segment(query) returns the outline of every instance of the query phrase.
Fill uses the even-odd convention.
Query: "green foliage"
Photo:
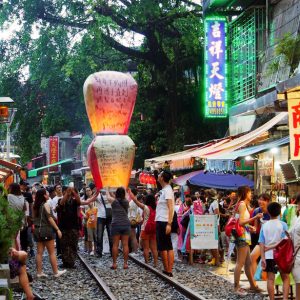
[[[294,70],[298,65],[300,61],[300,35],[294,36],[290,33],[286,33],[281,39],[277,39],[275,49],[275,58],[272,63],[268,66],[268,72],[271,74],[278,71],[281,66],[289,65],[291,68],[291,72],[295,71]]]
[[[8,202],[6,197],[0,196],[0,264],[5,262],[8,256],[8,249],[12,246],[12,242],[16,234],[21,227],[22,221],[24,217],[24,212],[20,211],[16,211],[8,206]]]
[[[138,72],[136,76],[139,86],[138,98],[130,129],[130,134],[137,146],[136,167],[142,167],[144,159],[173,151],[182,150],[183,144],[199,142],[218,137],[224,133],[227,127],[226,120],[214,122],[203,119],[200,91],[203,80],[203,27],[201,6],[188,1],[156,1],[152,0],[132,1],[123,1],[90,0],[86,1],[68,0],[8,0],[3,5],[0,15],[0,25],[6,26],[7,20],[16,20],[20,27],[12,39],[3,41],[0,45],[3,61],[0,65],[0,93],[13,98],[16,102],[18,111],[15,122],[18,126],[16,138],[23,161],[27,161],[40,151],[40,134],[47,136],[62,130],[78,131],[84,134],[90,131],[83,100],[82,87],[88,75],[97,71],[106,70],[127,71],[129,63],[138,65]],[[141,46],[129,46],[132,33],[139,34],[143,38]]]

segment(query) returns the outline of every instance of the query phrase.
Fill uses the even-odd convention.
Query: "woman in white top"
[[[294,266],[292,270],[293,275],[296,285],[296,300],[300,300],[300,250],[299,250],[296,255]],[[294,247],[295,251],[300,247],[300,218],[299,215],[295,223],[290,232]],[[300,194],[298,194],[296,200],[298,214],[300,211]]]
[[[239,220],[239,224],[244,227],[244,231],[243,235],[239,237],[235,236],[235,242],[237,253],[237,257],[236,264],[234,272],[234,286],[235,294],[242,296],[247,295],[247,292],[240,288],[239,285],[240,277],[242,268],[244,267],[246,275],[250,284],[250,291],[255,292],[262,292],[257,286],[254,280],[254,276],[252,272],[251,264],[250,251],[251,238],[250,233],[254,228],[248,224],[257,219],[262,218],[263,214],[261,213],[257,214],[254,218],[250,218],[250,203],[252,195],[251,190],[248,186],[243,186],[238,188],[238,202],[235,210],[236,216]]]
[[[155,227],[152,228],[154,230],[146,228],[148,222],[155,222],[155,217],[156,203],[154,195],[148,194],[145,198],[145,204],[138,201],[136,196],[129,190],[128,191],[130,197],[135,203],[139,207],[143,210],[143,223],[141,229],[141,233],[140,237],[142,241],[144,256],[145,262],[148,263],[149,261],[149,248],[151,249],[152,257],[153,255],[154,267],[157,267],[158,256],[156,238],[156,234]]]

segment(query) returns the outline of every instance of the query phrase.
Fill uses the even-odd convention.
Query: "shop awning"
[[[1,159],[0,160],[0,166],[4,166],[4,167],[14,171],[17,172],[18,172],[23,168],[18,164],[17,164]]]
[[[28,173],[28,177],[33,177],[37,176],[38,171],[50,168],[56,166],[66,163],[69,163],[73,161],[73,159],[71,158],[67,158],[69,159],[62,160],[58,162],[51,164],[35,169],[29,171]]]
[[[199,171],[190,172],[190,173],[180,176],[172,180],[172,182],[178,185],[183,186],[181,185],[186,185],[187,180],[188,180],[192,177],[202,172],[203,172],[203,170],[199,170]]]
[[[256,140],[267,133],[272,127],[284,119],[287,118],[288,114],[287,112],[281,112],[274,117],[263,125],[256,129],[243,135],[236,137],[228,137],[218,141],[218,142],[206,144],[205,146],[191,149],[184,151],[145,160],[145,167],[154,166],[157,164],[161,164],[166,161],[170,161],[170,169],[172,170],[177,169],[178,166],[182,168],[187,167],[193,168],[193,158],[209,158],[216,155],[224,155],[230,153],[247,145]]]
[[[270,150],[270,149],[290,144],[289,143],[289,136],[286,136],[286,137],[266,143],[261,144],[256,146],[249,147],[242,149],[230,152],[230,153],[220,155],[218,154],[210,156],[208,160],[235,160],[241,157],[251,156],[251,155],[266,151],[266,150]]]

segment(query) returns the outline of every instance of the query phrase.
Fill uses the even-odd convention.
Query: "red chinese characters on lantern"
[[[85,81],[83,89],[87,114],[94,134],[127,134],[136,99],[137,91],[137,84],[131,75],[113,71],[103,71],[90,75]]]
[[[131,139],[127,136],[111,135],[105,135],[103,136],[96,136],[88,148],[87,156],[88,162],[95,184],[97,188],[108,187],[118,187],[120,186],[127,187],[129,183],[135,152],[135,145]]]

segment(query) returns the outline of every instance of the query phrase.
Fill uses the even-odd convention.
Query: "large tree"
[[[138,165],[142,165],[142,159],[165,152],[181,149],[183,144],[205,140],[218,135],[218,126],[203,120],[200,103],[201,99],[200,89],[202,80],[203,27],[201,17],[201,7],[188,0],[167,0],[163,1],[145,0],[92,0],[84,1],[76,0],[9,0],[2,6],[2,24],[7,20],[16,20],[21,26],[14,39],[3,43],[1,50],[6,58],[1,73],[8,69],[7,78],[11,76],[20,77],[23,73],[21,69],[29,65],[29,77],[19,84],[22,97],[19,104],[25,100],[29,108],[38,110],[32,114],[32,118],[39,116],[42,120],[34,122],[39,124],[37,133],[52,134],[62,129],[85,131],[88,127],[84,110],[81,88],[85,78],[90,73],[104,69],[126,70],[128,58],[138,65],[137,79],[139,84],[139,94],[130,132],[138,147],[137,156]],[[20,121],[19,141],[21,145],[29,144],[24,136],[26,117],[19,115]],[[137,34],[142,40],[141,45],[131,45]],[[29,158],[33,151],[27,151],[25,157]],[[1,92],[8,91],[4,89],[0,83]]]

